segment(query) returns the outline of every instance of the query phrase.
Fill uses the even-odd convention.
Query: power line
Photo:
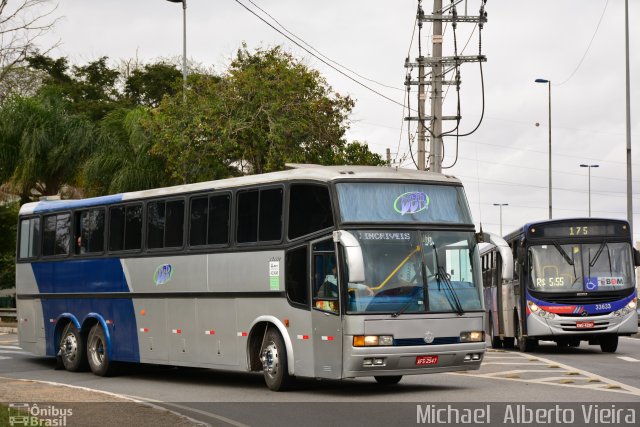
[[[297,41],[277,28],[239,0],[233,0],[257,18],[277,32],[303,50],[340,74],[373,93],[399,106],[404,107],[404,104],[393,99],[370,87],[336,67],[329,62],[318,55],[317,55]]]
[[[404,89],[397,87],[385,84],[375,80],[362,75],[346,66],[345,66],[338,62],[325,55],[317,49],[308,43],[306,41],[289,30],[267,11],[258,5],[252,0],[246,0],[270,18],[287,33],[314,51],[327,60],[336,65],[346,70],[363,79],[387,88],[396,90],[404,92]]]
[[[595,38],[608,6],[609,0],[607,0],[604,7],[601,15],[594,32],[590,41],[583,55],[578,64],[574,70],[567,79],[558,84],[554,84],[554,86],[560,86],[568,82],[573,77],[580,67],[586,57]]]

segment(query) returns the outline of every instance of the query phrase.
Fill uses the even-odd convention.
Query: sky
[[[548,85],[533,83],[537,77],[551,80],[553,218],[584,217],[588,215],[588,171],[579,164],[599,164],[591,172],[592,217],[626,219],[626,157],[624,0],[490,0],[487,4],[488,21],[482,32],[482,53],[488,57],[483,69],[485,115],[477,132],[459,139],[458,161],[444,172],[458,177],[463,181],[476,224],[491,232],[500,233],[499,209],[493,203],[509,203],[503,209],[503,235],[528,222],[548,218]],[[409,113],[402,106],[404,99],[405,58],[418,56],[418,34],[413,32],[418,0],[326,0],[319,2],[284,0],[251,0],[293,33],[326,56],[360,74],[350,76],[396,102],[376,94],[324,64],[249,13],[238,1],[260,13],[248,0],[187,0],[187,59],[222,72],[243,41],[251,48],[280,45],[323,74],[334,91],[356,99],[347,139],[367,142],[371,150],[384,155],[388,147],[397,166],[415,169],[409,153],[409,134],[415,134],[415,122],[409,130],[402,118]],[[72,63],[81,64],[105,56],[115,60],[137,57],[141,62],[182,55],[182,5],[162,0],[60,0],[55,16],[60,18],[54,29],[40,41],[44,48],[58,42],[51,55],[68,57]],[[629,0],[634,234],[635,240],[640,240],[640,104],[640,56],[639,52],[640,4]],[[480,119],[483,101],[479,64],[461,65],[461,133],[472,131]],[[473,24],[459,24],[456,34],[459,47],[468,42],[464,55],[478,54],[478,33]],[[456,156],[456,138],[445,138],[445,166],[453,163]],[[453,87],[445,100],[445,115],[455,115],[456,99]],[[453,55],[453,31],[449,25],[444,36],[445,55]],[[424,24],[421,39],[423,50],[431,51],[430,24]],[[477,14],[481,0],[467,0],[468,14]],[[433,10],[433,1],[422,1],[427,15]],[[412,109],[417,103],[415,86],[410,98]],[[458,14],[464,14],[464,0],[458,6]]]

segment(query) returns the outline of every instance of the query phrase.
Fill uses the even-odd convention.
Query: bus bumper
[[[529,315],[527,321],[527,336],[531,337],[564,336],[570,336],[610,334],[634,334],[638,332],[638,316],[636,312],[632,312],[624,316],[615,316],[612,314],[601,316],[570,317],[557,315],[552,319],[544,319],[534,314]],[[593,328],[582,328],[578,326],[578,323],[584,324],[584,322],[593,322]]]
[[[485,353],[485,342],[480,343],[473,343],[449,345],[427,346],[369,347],[345,347],[345,356],[343,362],[343,378],[347,378],[371,376],[410,375],[447,372],[479,369]],[[437,356],[437,363],[426,365],[420,365],[416,363],[420,356]]]

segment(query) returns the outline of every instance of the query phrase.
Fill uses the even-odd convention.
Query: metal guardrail
[[[0,318],[4,317],[7,318],[17,319],[17,312],[16,308],[0,308]]]

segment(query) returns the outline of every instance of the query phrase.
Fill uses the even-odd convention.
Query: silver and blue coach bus
[[[634,269],[640,262],[640,253],[633,248],[629,223],[621,220],[582,218],[572,218],[528,223],[505,237],[506,245],[486,245],[481,250],[485,302],[488,316],[487,333],[493,347],[513,347],[514,343],[522,351],[533,351],[540,340],[555,341],[558,346],[579,346],[581,341],[600,346],[603,352],[616,352],[619,336],[630,335],[638,332],[637,298]],[[513,280],[505,280],[500,274],[506,258],[513,260]]]
[[[485,315],[481,290],[480,261],[476,235],[461,182],[452,177],[423,172],[367,167],[332,167],[292,165],[287,171],[80,200],[42,201],[25,205],[20,209],[17,266],[17,294],[20,346],[36,354],[58,358],[58,366],[74,372],[89,367],[96,375],[111,375],[117,361],[201,367],[239,371],[262,371],[269,389],[286,389],[296,376],[335,379],[372,376],[381,384],[395,384],[404,375],[478,369],[485,351],[484,330]]]

